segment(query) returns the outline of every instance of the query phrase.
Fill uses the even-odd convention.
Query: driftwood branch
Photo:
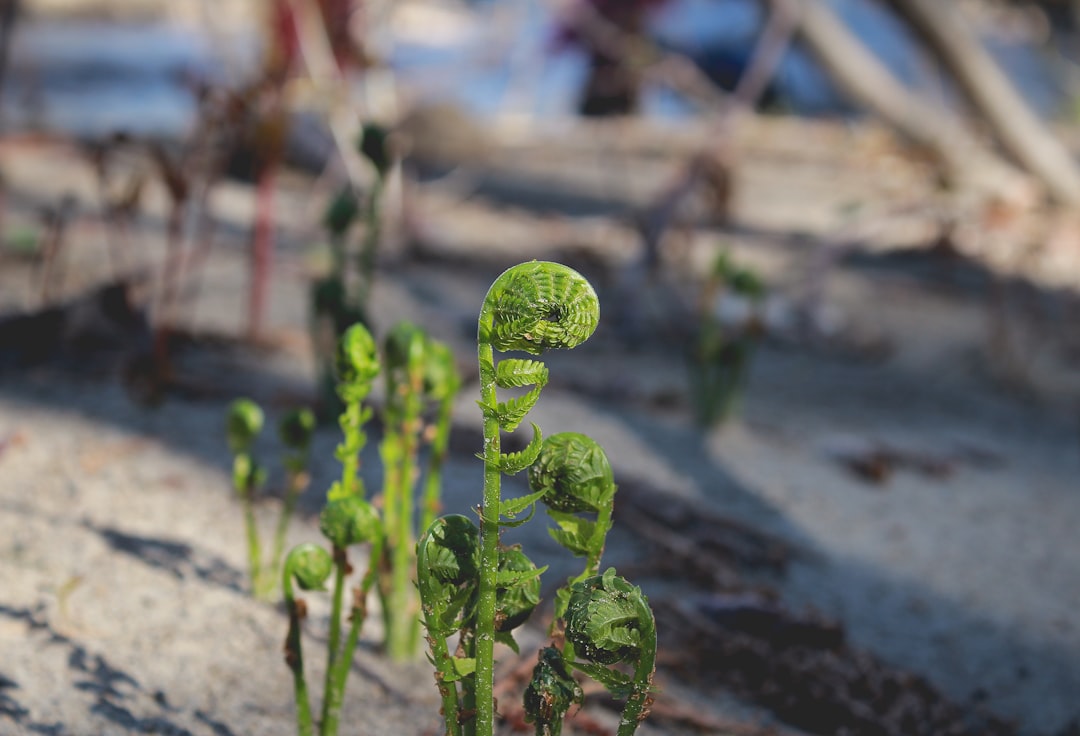
[[[795,2],[801,13],[799,31],[802,40],[841,89],[859,105],[881,118],[908,139],[932,152],[940,161],[950,182],[960,187],[968,187],[1011,200],[1029,195],[1031,183],[1022,173],[976,141],[973,135],[953,116],[943,109],[936,107],[903,86],[875,55],[858,39],[827,5],[819,0],[765,0],[773,8],[784,2]]]
[[[934,0],[884,0],[911,27],[955,80],[1008,154],[1045,184],[1050,195],[1061,204],[1080,205],[1080,167],[1065,147],[1035,114],[964,21],[956,4]]]

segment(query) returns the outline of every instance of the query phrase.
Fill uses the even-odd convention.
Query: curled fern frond
[[[449,347],[443,343],[436,340],[431,340],[425,352],[424,379],[424,392],[431,399],[441,401],[451,398],[457,394],[461,386],[461,379],[453,353]]]
[[[339,392],[346,403],[358,401],[365,397],[380,369],[375,341],[371,334],[363,324],[357,323],[348,328],[339,341],[335,365],[339,382]]]
[[[291,587],[293,578],[302,590],[322,590],[333,569],[333,562],[330,554],[323,548],[312,543],[303,543],[293,548],[286,557],[283,568],[283,587],[286,591],[287,597],[291,597]]]
[[[532,261],[508,269],[492,285],[485,300],[485,308],[491,307],[494,317],[489,334],[480,334],[481,342],[488,342],[499,351],[522,351],[536,355],[550,348],[572,348],[589,339],[599,322],[599,301],[591,284],[577,272],[564,265],[550,262]]]
[[[424,353],[428,337],[424,330],[409,322],[405,321],[396,324],[384,340],[384,359],[386,371],[392,372],[404,369],[409,365],[412,356]]]
[[[541,451],[529,471],[529,485],[535,491],[545,490],[544,503],[553,510],[564,513],[597,512],[610,505],[616,489],[611,466],[603,449],[596,441],[586,435],[574,432],[564,432],[545,437]]]
[[[544,570],[539,568],[516,546],[499,550],[499,571],[497,579],[496,612],[495,623],[496,631],[508,632],[518,627],[525,622],[539,603],[541,586],[540,575]]]
[[[525,722],[535,724],[537,736],[560,736],[565,715],[573,705],[580,705],[584,698],[583,690],[571,674],[560,650],[551,646],[540,649],[537,664],[534,669],[531,681],[524,694]]]
[[[547,381],[547,369],[540,361],[508,359],[496,366],[494,352],[522,351],[537,356],[547,349],[576,347],[591,336],[599,322],[599,304],[595,291],[583,276],[563,264],[534,261],[511,267],[496,279],[485,297],[478,320],[477,345],[481,394],[479,404],[484,416],[484,489],[481,510],[481,563],[476,598],[475,647],[476,669],[473,679],[474,729],[477,734],[490,734],[494,727],[494,641],[516,647],[509,632],[497,630],[497,605],[499,577],[498,544],[500,528],[520,522],[502,518],[510,509],[501,500],[501,475],[518,473],[534,463],[544,445],[540,429],[533,423],[533,438],[525,449],[515,453],[502,453],[500,432],[515,430],[533,407]],[[533,386],[521,395],[500,403],[496,389],[511,389]]]
[[[382,524],[377,511],[370,503],[357,495],[346,495],[328,500],[320,516],[320,529],[324,536],[337,547],[343,549],[352,545],[375,541],[382,533]]]
[[[257,403],[247,398],[241,398],[233,401],[229,406],[226,419],[226,432],[228,445],[234,454],[244,454],[248,453],[255,439],[262,430],[264,423],[264,413]]]
[[[479,529],[468,517],[456,513],[435,519],[418,544],[427,564],[418,567],[418,574],[423,578],[430,574],[441,584],[460,585],[475,580],[479,566],[478,551]]]
[[[316,419],[314,414],[309,408],[293,409],[283,417],[278,427],[279,437],[286,447],[297,452],[306,452],[310,445],[316,426]]]
[[[615,697],[626,697],[617,736],[631,736],[648,713],[656,655],[656,633],[654,616],[642,591],[616,574],[612,567],[600,575],[595,575],[571,585],[566,617],[566,640],[576,653],[584,657],[588,662],[571,662],[573,667],[588,674],[606,687]],[[601,667],[622,662],[633,664],[633,674],[629,675],[617,669]]]
[[[640,604],[645,598],[639,589],[616,575],[612,567],[602,575],[594,576],[575,584],[571,589],[566,618],[566,638],[575,645],[575,650],[591,661],[607,665],[636,659],[643,646],[642,637],[643,629],[652,629],[652,624],[641,621]]]

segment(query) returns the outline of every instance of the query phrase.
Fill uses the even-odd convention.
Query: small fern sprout
[[[427,529],[438,514],[441,504],[442,471],[449,449],[449,439],[454,401],[461,388],[462,382],[453,353],[446,344],[432,339],[425,354],[424,391],[426,396],[437,404],[434,422],[430,427],[430,453],[421,501],[422,511],[420,529]]]
[[[306,607],[302,599],[295,598],[293,580],[303,591],[322,590],[332,571],[333,564],[330,554],[316,544],[306,543],[293,548],[286,557],[283,568],[282,588],[289,617],[289,627],[285,645],[285,660],[293,674],[297,716],[297,728],[299,736],[310,736],[313,732],[312,713],[304,671],[301,632],[301,623],[306,614]]]
[[[763,302],[766,294],[765,285],[757,274],[734,263],[727,252],[720,252],[716,258],[699,300],[697,332],[689,344],[687,356],[690,384],[697,423],[706,428],[718,426],[733,413],[745,383],[753,353],[761,337]],[[722,304],[729,304],[731,308],[720,310]]]
[[[350,185],[340,190],[324,211],[323,224],[337,245],[341,240],[355,221],[360,211],[358,200]],[[343,263],[336,271],[340,273],[344,267]]]
[[[390,131],[383,126],[376,123],[368,123],[363,126],[358,146],[359,150],[368,160],[376,171],[380,178],[385,178],[393,162],[393,156],[390,144]]]
[[[313,412],[305,408],[291,410],[281,420],[278,426],[279,437],[286,450],[284,461],[287,477],[283,504],[275,531],[274,542],[265,589],[272,592],[276,575],[282,560],[288,526],[299,498],[309,483],[308,467],[310,460],[310,448],[316,422]]]
[[[380,371],[375,342],[367,328],[358,323],[349,328],[339,341],[336,356],[336,371],[339,381],[337,391],[345,406],[339,421],[344,437],[335,454],[343,467],[341,483],[336,485],[329,495],[331,499],[341,495],[362,494],[362,488],[357,474],[359,463],[359,454],[366,442],[366,435],[363,431],[363,425],[371,416],[371,409],[362,405],[372,389],[374,380]]]
[[[528,471],[530,490],[543,493],[542,499],[557,527],[548,530],[553,539],[576,556],[585,558],[584,570],[555,593],[555,615],[552,625],[553,634],[565,615],[569,590],[573,584],[598,573],[607,535],[611,528],[615,493],[617,489],[609,460],[600,445],[588,435],[572,432],[563,432],[545,438],[539,456]],[[572,644],[568,643],[567,657],[574,659]],[[586,519],[582,514],[595,514],[595,520]]]
[[[359,495],[351,494],[329,500],[320,515],[320,530],[333,546],[333,565],[335,574],[330,625],[327,645],[328,655],[322,715],[322,733],[336,735],[348,675],[361,630],[366,619],[366,602],[376,580],[384,543],[383,525],[374,507]],[[367,570],[359,585],[354,589],[348,629],[344,643],[341,643],[341,622],[345,577],[352,569],[347,557],[347,547],[370,542],[372,547]]]
[[[241,398],[233,401],[230,405],[227,413],[226,428],[227,440],[231,451],[235,454],[245,454],[250,453],[253,443],[264,427],[264,413],[257,403],[247,398]]]
[[[240,398],[231,402],[226,415],[226,437],[229,446],[234,455],[232,481],[243,507],[247,545],[250,583],[254,594],[259,595],[262,590],[262,554],[254,507],[254,497],[257,489],[265,483],[266,471],[256,460],[252,452],[254,442],[263,429],[264,417],[262,409],[252,399]]]
[[[496,610],[495,625],[496,637],[516,651],[518,647],[509,633],[523,624],[539,604],[541,587],[540,576],[548,567],[538,568],[518,546],[499,549],[499,568],[496,599]]]
[[[316,419],[311,409],[301,408],[288,412],[281,420],[278,427],[279,437],[282,443],[291,453],[286,465],[302,469],[299,462],[293,463],[288,461],[294,459],[298,461],[304,461],[306,467],[306,457],[309,452],[316,425]]]
[[[537,664],[534,668],[532,678],[524,694],[525,722],[534,724],[536,736],[560,736],[565,715],[573,705],[580,705],[583,701],[584,695],[581,687],[573,677],[568,668],[562,652],[553,645],[540,649]]]
[[[356,324],[347,329],[339,341],[336,357],[336,370],[338,381],[338,391],[345,402],[361,402],[370,392],[374,380],[380,372],[376,343],[369,330],[363,324]]]
[[[377,251],[380,243],[382,230],[381,213],[381,202],[387,179],[394,162],[394,152],[390,143],[390,132],[385,128],[373,122],[364,125],[356,145],[358,151],[370,162],[376,173],[369,190],[366,205],[365,222],[366,228],[359,256],[360,288],[358,303],[362,311],[366,312],[373,285]]]
[[[378,586],[383,605],[387,652],[396,660],[403,660],[413,655],[418,645],[418,621],[412,573],[415,566],[415,496],[413,490],[419,471],[417,464],[423,420],[425,363],[429,340],[425,332],[409,322],[401,322],[392,329],[384,342],[384,357],[386,384],[385,433],[379,448],[384,468],[383,504],[386,521],[388,568]]]
[[[515,474],[534,463],[542,447],[540,428],[533,424],[533,439],[525,449],[516,453],[502,454],[500,432],[514,432],[535,404],[548,379],[548,368],[539,360],[508,358],[495,363],[494,352],[520,351],[536,356],[550,348],[573,348],[590,337],[599,322],[599,303],[593,287],[581,274],[561,264],[534,261],[511,267],[496,279],[485,297],[478,320],[478,356],[481,397],[479,403],[484,417],[484,487],[481,511],[481,562],[477,603],[476,640],[476,734],[491,734],[494,723],[493,683],[499,558],[499,527],[517,522],[503,521],[530,507],[541,494],[536,493],[504,503],[501,497],[501,474]],[[497,389],[526,389],[521,395],[499,402]]]
[[[616,574],[612,567],[600,575],[592,576],[571,586],[566,616],[566,640],[586,662],[571,662],[573,667],[582,671],[605,686],[614,696],[627,698],[616,736],[631,736],[648,713],[656,655],[656,634],[654,616],[642,591]],[[629,676],[618,670],[606,666],[627,662],[633,666],[633,674]]]
[[[417,546],[417,574],[423,620],[426,629],[431,661],[435,668],[436,684],[440,694],[447,736],[461,736],[465,715],[473,706],[472,688],[464,681],[462,692],[458,692],[458,682],[468,678],[475,670],[475,641],[474,636],[476,583],[479,567],[479,528],[467,517],[455,514],[437,518],[420,539]],[[451,655],[448,638],[460,632],[458,655]]]
[[[335,548],[343,549],[356,544],[377,542],[382,533],[382,525],[377,511],[371,504],[357,495],[349,495],[329,501],[320,514],[320,530]]]

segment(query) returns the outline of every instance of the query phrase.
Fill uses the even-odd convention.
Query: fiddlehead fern
[[[463,706],[456,683],[475,671],[475,658],[464,655],[457,657],[451,655],[447,638],[461,631],[461,651],[471,647],[472,632],[465,629],[472,627],[479,562],[479,530],[471,520],[461,515],[449,515],[434,520],[417,544],[417,572],[423,619],[435,672],[436,683],[441,697],[447,736],[461,736]]]
[[[336,574],[333,607],[331,614],[331,636],[328,641],[328,656],[324,692],[321,731],[324,735],[336,734],[347,678],[362,627],[366,618],[366,600],[376,580],[379,560],[384,546],[384,529],[378,514],[372,505],[356,494],[329,500],[320,515],[320,530],[333,545],[333,562]],[[343,645],[339,649],[341,593],[344,576],[351,570],[346,551],[348,547],[369,542],[372,547],[368,568],[360,584],[354,591],[349,630]]]
[[[306,607],[301,599],[295,597],[293,587],[294,578],[302,590],[321,590],[332,572],[333,564],[330,554],[322,548],[310,543],[305,543],[292,549],[287,556],[283,567],[282,588],[289,617],[289,627],[285,645],[285,660],[293,674],[297,716],[298,736],[310,736],[313,731],[311,708],[303,665],[301,623],[306,614]]]
[[[600,575],[592,576],[571,586],[566,615],[566,639],[588,663],[571,662],[572,666],[600,682],[617,697],[627,697],[617,735],[631,736],[648,713],[656,653],[656,634],[654,617],[646,599],[640,589],[617,576],[612,567]],[[634,666],[632,677],[604,666],[624,662]]]
[[[434,520],[440,509],[441,501],[442,471],[448,452],[452,415],[455,399],[461,388],[462,382],[453,353],[447,345],[432,339],[425,354],[424,392],[426,396],[437,404],[434,422],[425,433],[430,436],[430,453],[421,500],[422,512],[420,528],[426,530]]]
[[[582,704],[584,696],[582,689],[569,671],[562,653],[558,648],[550,646],[540,650],[537,664],[534,669],[532,678],[524,694],[525,722],[535,724],[535,736],[560,736],[564,718],[571,706]]]
[[[352,494],[364,494],[361,482],[357,475],[360,451],[366,443],[366,435],[363,430],[363,425],[371,415],[371,410],[361,404],[371,391],[374,379],[380,371],[375,342],[367,328],[358,323],[348,329],[338,343],[335,364],[338,381],[337,392],[345,406],[339,421],[345,439],[337,448],[336,457],[342,464],[343,470],[340,484],[335,484],[327,496],[331,499]]]
[[[596,441],[582,433],[562,432],[545,438],[540,454],[529,470],[529,483],[531,491],[543,493],[542,499],[558,528],[549,529],[550,535],[562,546],[577,556],[587,558],[582,572],[557,591],[553,628],[565,614],[569,587],[576,582],[598,573],[607,535],[610,530],[616,487],[610,463],[604,451]],[[595,520],[587,519],[580,514],[595,514]],[[572,659],[573,655],[571,650],[567,655]]]
[[[234,455],[233,472],[233,484],[243,506],[247,544],[250,582],[253,594],[260,595],[262,591],[262,555],[254,508],[254,496],[258,488],[265,482],[266,470],[257,463],[252,451],[255,440],[261,432],[265,421],[262,409],[253,400],[241,398],[233,401],[229,406],[226,417],[226,437],[229,446]]]
[[[497,369],[493,352],[521,351],[537,356],[548,348],[573,348],[589,338],[599,322],[599,303],[591,284],[577,272],[561,264],[535,261],[512,267],[497,278],[485,296],[478,322],[478,356],[481,390],[480,406],[484,417],[484,493],[481,511],[481,561],[477,601],[475,698],[477,734],[491,734],[494,722],[493,686],[499,556],[498,542],[501,519],[508,508],[501,500],[501,474],[517,472],[532,464],[541,450],[542,440],[538,426],[533,425],[534,436],[526,450],[510,455],[502,454],[500,433],[517,427],[537,400],[547,380],[547,367],[535,360],[505,359]],[[500,404],[496,388],[519,388],[533,385],[527,393]]]
[[[342,465],[342,477],[328,491],[326,505],[320,517],[320,528],[333,546],[334,583],[327,643],[328,656],[324,692],[321,730],[324,735],[336,733],[339,713],[349,667],[365,614],[366,595],[375,581],[378,560],[381,556],[384,536],[381,523],[373,508],[363,497],[363,486],[358,474],[360,453],[366,442],[363,426],[372,411],[362,403],[371,391],[373,381],[380,371],[374,340],[363,325],[355,324],[344,333],[337,347],[335,365],[338,378],[337,392],[345,406],[339,422],[344,436],[335,453]],[[371,563],[360,586],[354,594],[350,629],[345,646],[341,645],[341,620],[346,578],[351,570],[346,551],[348,546],[365,542],[372,543]]]
[[[423,419],[425,366],[429,340],[425,332],[411,323],[401,322],[392,329],[384,342],[384,358],[386,385],[385,434],[380,446],[384,469],[383,504],[387,528],[387,563],[379,585],[383,606],[387,651],[393,659],[403,660],[415,653],[418,631],[413,579],[415,541],[414,520],[415,512],[414,485],[418,476],[417,460]]]
[[[286,455],[284,461],[287,477],[284,501],[275,531],[272,554],[270,560],[270,573],[267,577],[272,582],[281,563],[288,526],[300,496],[309,483],[308,468],[310,457],[310,446],[316,422],[313,412],[306,408],[292,410],[284,416],[278,426],[279,438],[286,449]]]

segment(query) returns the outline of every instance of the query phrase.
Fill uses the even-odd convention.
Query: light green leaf
[[[534,435],[528,446],[520,452],[499,454],[499,468],[502,473],[509,475],[513,475],[527,468],[534,462],[542,447],[543,441],[541,431],[538,425],[532,423]]]

